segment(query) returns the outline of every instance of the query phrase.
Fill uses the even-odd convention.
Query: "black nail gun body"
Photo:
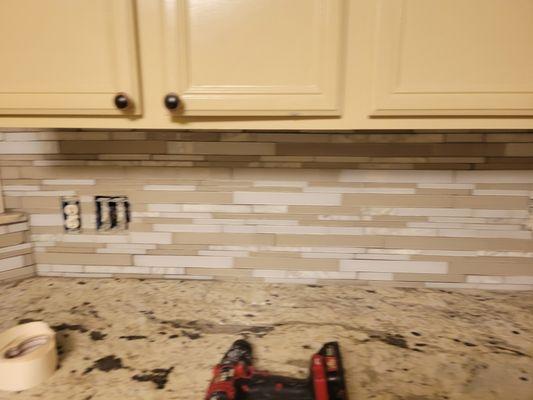
[[[257,371],[252,364],[252,351],[251,346],[247,341],[238,340],[231,347],[217,366],[213,370],[213,378],[207,392],[205,400],[347,400],[346,390],[340,350],[337,342],[330,342],[325,344],[318,353],[314,354],[311,359],[310,373],[308,379],[302,379],[273,375],[263,371]]]

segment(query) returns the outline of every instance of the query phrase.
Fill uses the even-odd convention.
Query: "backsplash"
[[[193,279],[264,280],[269,282],[374,284],[404,286],[533,289],[533,246],[531,222],[531,200],[533,192],[533,133],[465,132],[382,132],[255,132],[7,131],[0,133],[1,174],[6,209],[28,212],[36,266],[38,275],[100,277],[121,276]],[[95,196],[127,196],[132,217],[127,230],[96,231]],[[73,196],[81,201],[81,233],[65,233],[60,199]]]
[[[5,215],[0,214],[0,281],[5,280],[21,279],[35,275],[35,269],[32,254],[32,247],[29,241],[29,228],[26,217],[22,214],[15,214]]]

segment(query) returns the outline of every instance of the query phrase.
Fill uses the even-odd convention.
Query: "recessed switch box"
[[[126,230],[130,221],[130,214],[128,198],[125,196],[95,196],[96,214],[96,225],[98,231],[122,230]]]

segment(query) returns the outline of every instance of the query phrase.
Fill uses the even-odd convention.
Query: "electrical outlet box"
[[[95,196],[96,216],[96,224],[97,230],[102,232],[114,230],[127,230],[130,219],[130,214],[128,198],[125,196]]]
[[[63,217],[63,224],[65,232],[74,233],[80,232],[81,228],[81,211],[79,198],[74,196],[69,196],[67,197],[62,197],[61,201]]]

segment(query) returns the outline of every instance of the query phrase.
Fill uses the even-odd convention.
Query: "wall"
[[[375,284],[438,287],[469,287],[511,289],[533,289],[533,247],[531,219],[533,184],[533,133],[459,132],[338,133],[334,132],[171,132],[3,131],[0,144],[1,169],[6,209],[28,212],[38,275],[103,277],[122,276],[200,279],[262,280],[273,282]],[[132,204],[133,217],[129,232],[108,234],[95,232],[94,195],[128,195]],[[63,233],[59,197],[63,195],[80,195],[83,218],[82,234]]]
[[[35,272],[33,261],[31,244],[29,241],[29,227],[25,216],[17,213],[12,213],[8,214],[0,215],[0,281],[15,280],[33,276]]]

